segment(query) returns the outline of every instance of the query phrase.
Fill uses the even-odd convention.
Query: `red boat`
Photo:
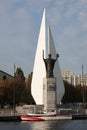
[[[44,121],[43,117],[39,117],[31,116],[25,115],[27,116],[24,115],[22,116],[20,116],[22,121]]]

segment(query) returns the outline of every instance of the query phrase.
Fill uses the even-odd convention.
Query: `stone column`
[[[56,78],[44,78],[43,81],[43,96],[44,108],[44,112],[47,112],[45,113],[50,112],[55,112],[56,110]]]

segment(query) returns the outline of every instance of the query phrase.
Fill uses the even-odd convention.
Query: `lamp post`
[[[15,117],[15,82],[16,81],[14,81],[13,92],[13,105],[14,115]],[[14,65],[14,79],[15,80],[15,68],[16,70],[15,63]]]
[[[82,63],[82,95],[83,103],[85,103],[85,99],[84,90],[84,67]]]

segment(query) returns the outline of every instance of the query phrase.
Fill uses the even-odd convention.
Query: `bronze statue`
[[[56,61],[59,56],[57,53],[56,58],[56,59],[51,58],[51,54],[48,54],[48,58],[46,59],[44,59],[44,50],[43,52],[43,59],[45,64],[46,70],[46,77],[49,78],[53,78],[54,77],[53,72],[54,66]]]

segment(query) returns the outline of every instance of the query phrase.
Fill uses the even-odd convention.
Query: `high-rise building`
[[[65,70],[61,72],[63,80],[67,82],[72,85],[77,86],[81,85],[82,87],[83,85],[87,86],[87,74],[82,74],[84,75],[80,74],[82,75],[77,75],[71,71],[67,71]]]
[[[75,86],[76,84],[76,76],[73,72],[69,71],[65,71],[65,70],[61,72],[62,76],[64,81],[68,82],[70,84]]]

